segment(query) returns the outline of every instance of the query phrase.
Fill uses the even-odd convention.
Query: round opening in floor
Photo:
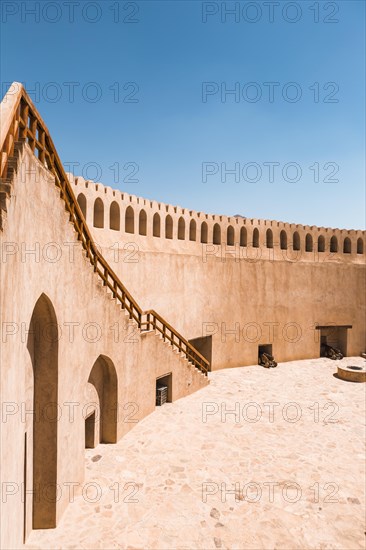
[[[357,366],[349,366],[346,368],[357,371],[361,371],[364,370],[363,367]]]

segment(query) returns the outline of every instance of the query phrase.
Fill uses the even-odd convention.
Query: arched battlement
[[[323,261],[352,262],[364,263],[366,237],[365,232],[353,229],[321,227],[267,219],[248,218],[239,215],[231,216],[194,211],[180,206],[171,205],[125,193],[99,183],[88,181],[81,177],[69,176],[77,197],[82,193],[83,198],[82,202],[88,223],[95,231],[95,240],[104,245],[118,241],[133,241],[143,250],[161,250],[165,252],[186,253],[202,255],[202,244],[239,248],[245,247],[262,248],[261,259],[316,262]],[[96,225],[93,216],[95,202],[98,197],[103,202],[104,210],[103,225],[97,215]],[[120,223],[118,226],[117,204],[119,208]],[[346,246],[343,245],[345,238],[349,239]],[[272,235],[267,234],[269,228]],[[202,227],[203,221],[207,225]]]

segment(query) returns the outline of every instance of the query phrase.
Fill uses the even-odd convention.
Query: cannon
[[[264,367],[267,368],[272,368],[277,367],[277,362],[275,361],[273,356],[267,353],[261,353],[259,357],[259,364]]]
[[[343,359],[343,355],[342,352],[338,349],[326,344],[322,344],[321,347],[321,356],[329,358],[333,360],[339,360]]]

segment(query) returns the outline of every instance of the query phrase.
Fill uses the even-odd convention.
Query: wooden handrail
[[[190,343],[157,313],[153,310],[143,311],[98,250],[95,244],[81,209],[79,205],[47,128],[36,108],[21,83],[13,83],[1,104],[1,113],[2,123],[0,136],[1,142],[1,180],[6,179],[8,171],[8,161],[13,156],[15,144],[19,142],[26,142],[42,164],[54,175],[55,181],[75,229],[88,258],[94,270],[102,280],[104,285],[111,291],[113,296],[129,314],[129,318],[137,323],[140,330],[153,330],[157,331],[176,348],[185,355],[186,359],[207,376],[210,364]]]
[[[157,321],[161,323],[161,325],[165,327],[165,338],[169,340],[172,344],[178,347],[180,351],[183,350],[186,354],[193,361],[194,359],[198,362],[203,366],[209,365],[208,361],[177,331],[157,313],[153,310],[143,312],[147,319],[143,324],[147,326],[147,330],[149,330],[151,324],[157,330],[162,333],[157,322]],[[174,337],[170,337],[166,333],[166,329],[172,334],[174,334]],[[175,342],[175,338],[177,338],[177,342]],[[184,351],[184,347],[186,348]]]

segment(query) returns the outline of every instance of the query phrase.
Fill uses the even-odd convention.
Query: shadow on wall
[[[206,359],[209,361],[210,366],[210,370],[211,370],[213,350],[212,349],[212,335],[210,336],[199,337],[192,339],[189,340],[189,343],[193,345],[196,350]]]

